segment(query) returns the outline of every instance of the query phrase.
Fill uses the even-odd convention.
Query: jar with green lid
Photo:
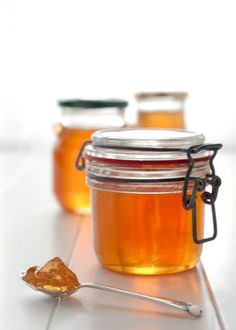
[[[53,125],[57,135],[57,139],[53,154],[53,187],[54,193],[59,203],[65,210],[78,213],[89,213],[90,205],[89,189],[85,182],[85,173],[76,171],[75,162],[78,151],[83,142],[89,139],[91,135],[94,131],[102,128],[117,127],[123,127],[125,124],[124,116],[126,107],[128,103],[124,100],[116,99],[94,100],[75,99],[71,100],[62,100],[58,102],[61,112],[61,116],[59,124]]]

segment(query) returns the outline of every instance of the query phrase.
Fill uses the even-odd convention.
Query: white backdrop
[[[190,92],[186,107],[187,128],[203,132],[209,140],[222,141],[227,146],[236,145],[236,36],[235,1],[223,0],[138,0],[134,1],[128,0],[74,0],[0,0],[0,145],[15,145],[32,142],[46,144],[51,144],[52,138],[51,125],[54,121],[57,113],[56,100],[65,97],[121,97],[131,99],[134,92],[142,90],[184,90]],[[135,106],[132,102],[129,111],[129,120],[133,121]]]

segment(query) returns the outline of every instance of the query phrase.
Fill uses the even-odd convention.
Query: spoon
[[[155,297],[141,294],[112,287],[94,283],[85,283],[79,284],[79,287],[75,289],[66,291],[54,291],[38,287],[31,284],[27,282],[24,278],[26,271],[20,273],[21,279],[29,286],[33,289],[37,291],[41,292],[55,298],[61,299],[66,298],[73,294],[80,289],[85,288],[90,288],[97,289],[114,293],[126,295],[127,296],[144,300],[160,304],[180,310],[187,312],[195,317],[199,317],[202,315],[202,311],[199,306],[194,304],[181,301],[170,300],[160,297]]]

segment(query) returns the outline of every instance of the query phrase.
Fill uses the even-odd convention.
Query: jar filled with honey
[[[94,100],[75,99],[73,100],[62,100],[58,102],[61,109],[61,119],[59,124],[54,125],[54,129],[58,137],[53,153],[53,189],[56,197],[62,208],[68,211],[79,213],[88,213],[90,208],[90,202],[89,189],[85,182],[85,172],[77,172],[75,164],[78,151],[84,141],[88,140],[93,132],[99,129],[113,127],[123,127],[125,123],[124,116],[125,107],[129,104],[126,101],[118,99]]]
[[[184,118],[184,103],[188,93],[182,92],[143,92],[141,93],[136,93],[135,97],[138,104],[137,127],[163,128],[169,128],[182,129],[186,128]]]
[[[77,167],[81,169],[85,157],[86,163],[87,181],[91,189],[91,208],[94,232],[95,251],[100,262],[108,269],[119,272],[137,274],[164,274],[180,272],[193,268],[200,258],[203,243],[214,239],[217,232],[215,202],[221,181],[219,177],[215,175],[213,160],[221,144],[204,144],[204,135],[182,130],[142,129],[117,129],[96,131],[93,135],[91,143],[85,147],[82,158],[78,158]],[[210,205],[212,212],[213,234],[209,237],[204,237],[204,205]]]

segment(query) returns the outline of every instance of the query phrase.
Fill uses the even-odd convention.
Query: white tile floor
[[[5,164],[4,182],[0,180],[0,184],[4,184],[7,189],[0,197],[0,284],[1,288],[0,309],[0,329],[6,330],[57,329],[97,329],[146,329],[189,329],[195,330],[204,329],[223,329],[221,316],[228,329],[236,329],[236,323],[232,305],[236,286],[235,271],[230,268],[235,253],[232,249],[234,243],[233,234],[228,226],[234,224],[230,220],[233,214],[234,204],[230,204],[231,209],[222,220],[223,206],[227,201],[224,192],[231,189],[231,199],[235,199],[235,193],[230,187],[232,181],[228,181],[232,174],[236,158],[235,154],[226,154],[219,163],[223,168],[221,175],[225,176],[226,181],[219,196],[222,200],[219,204],[217,209],[219,221],[225,221],[225,226],[220,225],[219,238],[215,241],[204,247],[203,261],[214,295],[213,300],[201,264],[195,270],[175,275],[142,277],[144,276],[126,276],[110,272],[102,268],[98,263],[94,254],[89,219],[85,219],[63,213],[57,205],[51,192],[50,159],[48,152],[38,154],[24,154],[24,159],[28,165],[27,171],[23,171],[12,185],[7,185],[7,181],[12,175],[12,159],[15,159],[16,172],[18,163],[14,155],[1,155],[0,158]],[[204,311],[202,318],[194,319],[183,312],[178,311],[150,303],[90,289],[83,289],[67,300],[59,303],[48,297],[34,291],[24,285],[17,276],[21,270],[35,264],[41,265],[50,258],[57,255],[64,259],[79,277],[81,282],[92,281],[146,294],[166,296],[172,298],[191,301],[200,304]],[[218,252],[222,243],[228,255],[219,256]],[[215,298],[221,314],[217,315],[214,303]],[[226,171],[226,165],[232,170]]]

